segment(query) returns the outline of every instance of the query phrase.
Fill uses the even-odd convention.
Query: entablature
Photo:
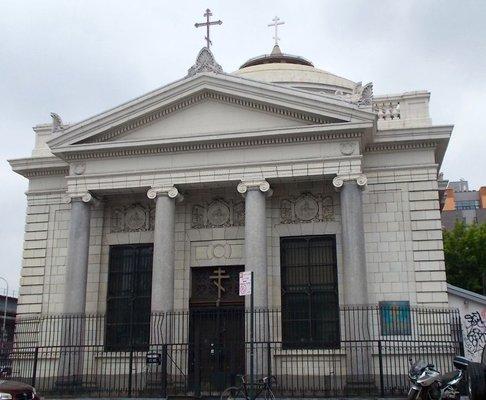
[[[229,149],[239,149],[263,146],[276,146],[289,144],[357,139],[361,142],[365,137],[369,137],[373,128],[373,123],[344,123],[274,129],[222,134],[212,134],[193,137],[186,137],[175,139],[157,139],[138,141],[121,141],[97,143],[88,143],[59,147],[53,152],[57,156],[67,161],[88,159],[130,157],[200,151],[211,151]]]

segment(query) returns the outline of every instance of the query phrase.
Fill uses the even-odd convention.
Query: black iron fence
[[[43,316],[18,321],[15,346],[10,355],[12,378],[34,384],[41,394],[54,396],[71,395],[91,397],[162,397],[178,395],[218,396],[225,387],[239,383],[239,374],[249,374],[250,347],[249,338],[250,312],[241,308],[208,308],[151,315],[150,327],[141,333],[132,328],[114,340],[106,316]],[[463,351],[459,313],[455,310],[440,308],[365,306],[342,307],[327,317],[309,318],[305,311],[295,311],[291,314],[280,310],[255,310],[254,368],[257,379],[267,375],[276,376],[274,391],[277,397],[333,397],[347,395],[400,396],[406,393],[409,384],[407,376],[409,358],[428,360],[444,371],[452,369],[452,358]]]

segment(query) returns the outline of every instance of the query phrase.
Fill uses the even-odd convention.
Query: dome
[[[275,44],[272,53],[252,58],[245,62],[233,75],[255,80],[280,84],[308,91],[333,94],[337,91],[345,93],[352,93],[356,83],[323,70],[315,68],[311,62],[302,57],[293,55],[286,54],[281,52],[279,46]]]

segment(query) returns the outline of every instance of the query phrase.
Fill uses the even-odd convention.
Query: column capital
[[[335,190],[340,191],[343,186],[345,182],[351,182],[356,183],[359,188],[363,190],[366,188],[367,183],[367,179],[366,175],[362,174],[357,175],[337,176],[334,178],[332,182],[335,189]]]
[[[97,204],[101,201],[100,200],[94,196],[88,191],[84,192],[85,193],[66,194],[64,198],[65,203],[70,204],[68,203],[74,202],[76,201],[86,203]]]
[[[147,197],[152,200],[157,198],[159,196],[166,196],[172,199],[176,199],[180,201],[182,201],[182,196],[176,187],[172,186],[163,186],[159,187],[154,187],[150,188],[147,192]]]
[[[271,188],[270,189],[270,184],[265,180],[243,180],[237,185],[237,190],[240,194],[245,195],[247,191],[252,190],[259,190],[263,193],[267,195],[267,198],[271,196],[273,192]]]

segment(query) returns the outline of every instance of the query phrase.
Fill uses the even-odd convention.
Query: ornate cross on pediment
[[[210,16],[212,16],[212,11],[211,13],[210,9],[206,9],[206,12],[204,13],[204,17],[206,17],[206,22],[202,23],[195,23],[195,28],[206,26],[207,30],[207,33],[205,39],[207,43],[207,49],[209,49],[212,43],[210,39],[210,26],[213,25],[219,25],[223,24],[221,20],[214,21],[210,21]]]
[[[217,287],[218,291],[217,305],[218,304],[219,305],[221,298],[223,292],[226,292],[226,290],[223,286],[223,280],[228,279],[229,279],[229,275],[227,275],[225,270],[220,267],[219,267],[213,271],[214,276],[213,274],[209,277],[213,282],[213,284]]]

